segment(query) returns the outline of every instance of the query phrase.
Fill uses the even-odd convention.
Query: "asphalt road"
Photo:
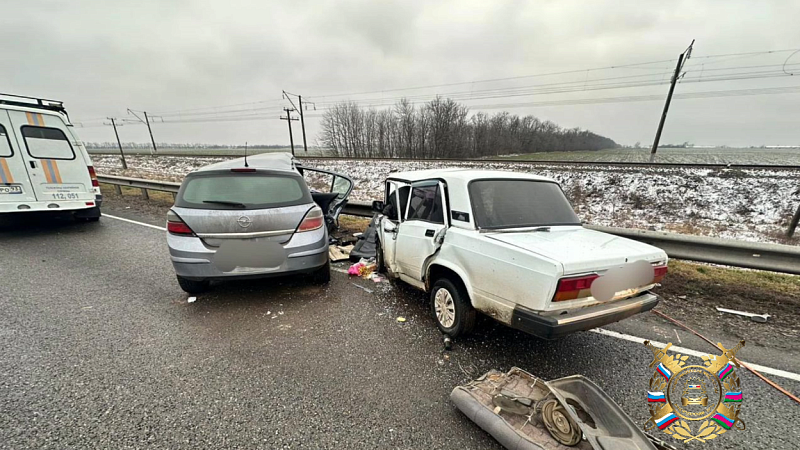
[[[191,304],[175,282],[162,231],[106,218],[95,224],[75,224],[68,221],[4,221],[0,231],[0,449],[167,448],[499,448],[498,444],[448,403],[451,388],[493,368],[504,370],[516,365],[546,380],[580,373],[594,380],[640,424],[648,418],[645,399],[651,355],[643,345],[587,331],[549,343],[486,321],[474,336],[456,341],[452,351],[446,352],[421,294],[399,285],[374,283],[335,272],[329,287],[312,286],[300,278],[220,284]],[[800,432],[795,425],[800,407],[744,370],[740,370],[745,398],[743,416],[748,429],[728,433],[707,444],[686,445],[693,448],[797,448]],[[798,355],[783,355],[767,347],[749,353],[747,347],[739,356],[749,361],[799,373]],[[660,336],[651,316],[632,319],[610,328],[663,342],[673,327]],[[800,382],[775,377],[786,389],[800,394]],[[684,346],[703,351],[711,350],[698,341],[684,340]],[[164,226],[160,217],[128,217]]]

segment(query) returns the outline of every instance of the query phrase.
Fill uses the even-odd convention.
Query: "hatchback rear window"
[[[64,132],[57,128],[30,126],[22,126],[21,131],[29,154],[33,157],[39,159],[47,159],[70,160],[75,159],[75,154],[69,140]]]
[[[11,147],[9,138],[6,130],[4,126],[0,124],[0,157],[8,157],[13,156],[13,151]]]
[[[243,209],[258,209],[289,206],[311,203],[312,199],[302,177],[289,174],[277,174],[273,172],[260,171],[255,173],[245,173],[221,172],[200,173],[188,176],[182,186],[177,196],[175,205],[179,207],[206,209],[228,210]]]
[[[559,185],[553,182],[525,180],[481,180],[470,182],[469,191],[476,223],[479,228],[486,229],[518,228],[535,226],[580,225],[580,221],[562,191]]]

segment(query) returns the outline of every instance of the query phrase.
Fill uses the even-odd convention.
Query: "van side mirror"
[[[372,202],[372,210],[375,212],[382,213],[384,209],[385,205],[383,201],[377,201],[377,200]]]

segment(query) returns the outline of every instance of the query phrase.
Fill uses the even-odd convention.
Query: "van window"
[[[13,150],[10,144],[10,141],[5,128],[3,125],[0,125],[0,157],[8,157],[13,156]]]
[[[256,173],[233,173],[229,172],[198,174],[188,176],[178,194],[175,205],[179,207],[222,210],[231,209],[258,209],[291,206],[312,203],[312,199],[303,179],[299,176]]]
[[[28,152],[32,157],[40,159],[47,159],[70,160],[75,159],[75,153],[66,135],[62,130],[55,128],[32,126],[22,126],[21,130]]]

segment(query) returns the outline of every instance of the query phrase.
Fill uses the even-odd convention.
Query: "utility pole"
[[[287,120],[292,154],[294,157],[295,153],[293,139],[291,122],[299,120],[298,118],[292,118],[290,114],[293,109],[289,108],[283,108],[286,113],[286,117],[280,117],[281,120]]]
[[[128,168],[123,151],[118,133],[115,121],[115,118],[109,118],[111,117],[107,118],[111,121],[112,126],[114,130],[120,152],[122,164],[124,170],[127,170]]]
[[[689,46],[684,52],[680,54],[678,60],[674,74],[672,78],[670,87],[663,111],[651,151],[650,162],[654,162],[656,153],[669,108],[675,87],[677,82],[680,77],[680,73],[686,60],[690,59],[693,43],[694,45],[695,40],[693,40]]]
[[[307,148],[306,133],[304,124],[303,103],[301,95],[293,94],[289,93],[285,91],[282,91],[283,96],[290,102],[295,110],[299,111],[302,131],[303,139],[304,152],[308,153],[307,152]],[[291,96],[295,96],[298,98],[299,108],[295,106],[290,97]],[[307,104],[310,103],[314,105],[314,109],[316,110],[316,105],[312,102],[307,102]]]
[[[141,122],[147,125],[153,148],[153,152],[157,154],[157,147],[155,142],[153,136],[148,116],[146,111],[143,112],[144,116],[144,120],[140,117],[131,109],[127,109],[128,113],[132,114],[135,117]]]

